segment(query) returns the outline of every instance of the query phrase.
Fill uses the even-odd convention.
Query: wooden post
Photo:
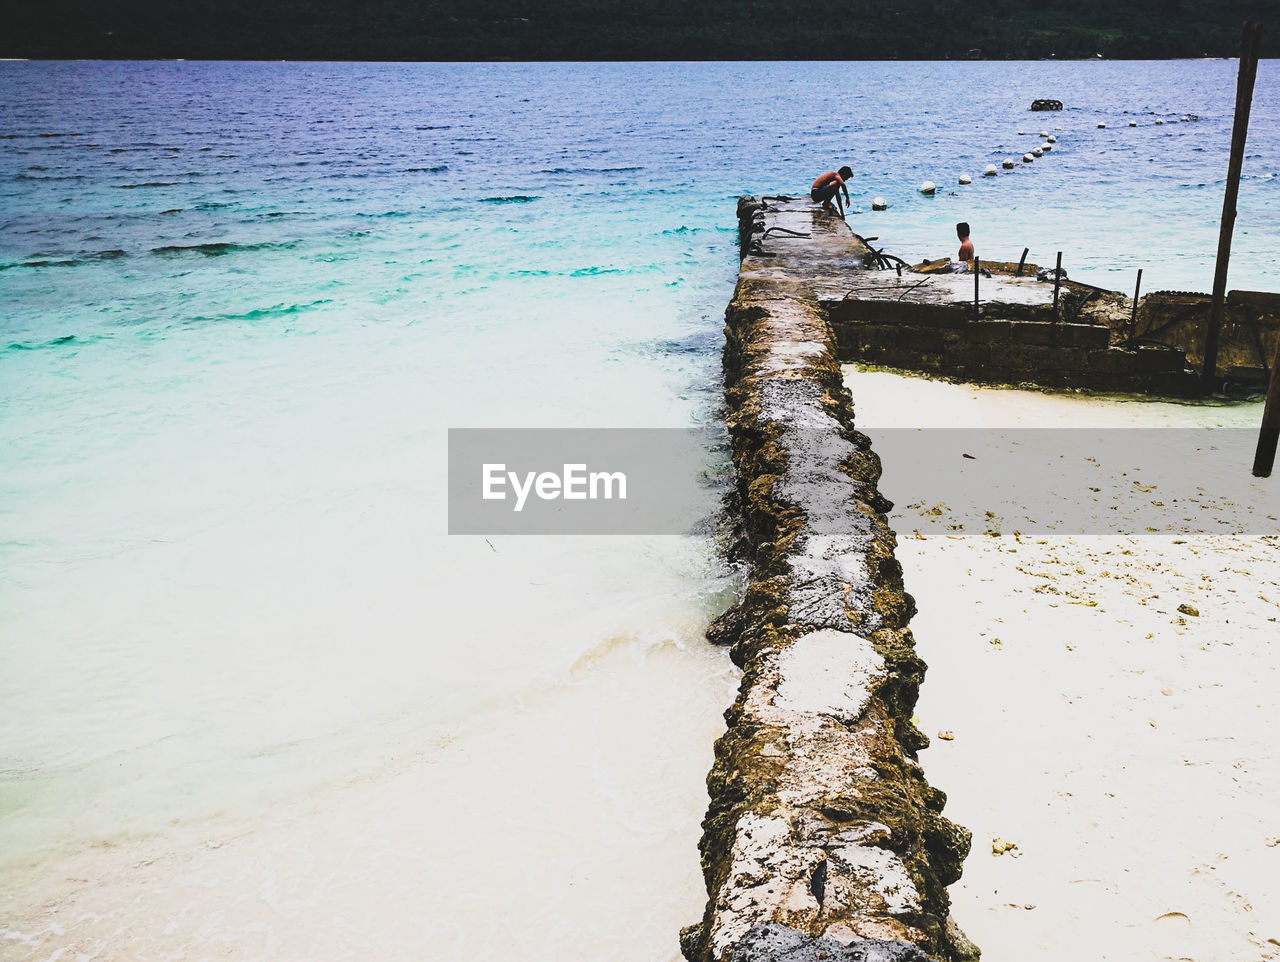
[[[1029,252],[1029,248],[1024,248],[1018,266],[1016,273],[1016,276],[1021,276]]]
[[[1132,341],[1136,336],[1136,323],[1143,270],[1138,269],[1130,323],[1129,340]]]
[[[980,317],[980,283],[981,273],[980,258],[975,256],[973,261],[974,279],[974,318]]]
[[[1059,296],[1061,277],[1062,252],[1060,250],[1057,255],[1054,284],[1054,289],[1053,310],[1054,320],[1058,320]]]
[[[1252,473],[1254,477],[1270,477],[1273,468],[1280,434],[1280,341],[1278,341],[1275,359],[1272,364],[1269,384]]]
[[[1263,28],[1261,23],[1249,21],[1243,27],[1233,130],[1210,313],[1205,334],[1202,371],[1202,381],[1205,389],[1210,391],[1214,387],[1231,243],[1236,215],[1236,208],[1259,52]]]

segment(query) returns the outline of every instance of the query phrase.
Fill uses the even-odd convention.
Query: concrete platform
[[[784,277],[813,296],[833,329],[839,359],[974,381],[1080,388],[1186,397],[1199,393],[1199,378],[1187,368],[1184,351],[1147,344],[1141,351],[1119,344],[1114,324],[1126,317],[1121,296],[1064,280],[1055,311],[1053,282],[1000,273],[979,277],[977,305],[973,273],[940,273],[935,269],[877,270],[867,266],[874,261],[872,248],[843,221],[805,199],[767,198],[746,203],[739,227],[743,250],[742,277]]]

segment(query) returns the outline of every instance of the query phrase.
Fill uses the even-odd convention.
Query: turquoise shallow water
[[[497,733],[513,711],[550,742],[587,729],[602,760],[634,736],[637,717],[664,717],[681,749],[636,749],[634,767],[577,769],[570,751],[552,769],[576,799],[521,830],[555,847],[583,811],[629,804],[601,833],[626,848],[671,844],[676,860],[634,867],[652,888],[654,945],[634,957],[665,957],[675,925],[697,914],[696,837],[709,749],[734,680],[723,654],[704,650],[700,632],[734,583],[709,539],[449,539],[444,533],[445,430],[464,426],[680,426],[717,420],[720,317],[736,276],[736,195],[803,191],[816,173],[848,162],[855,170],[853,228],[908,259],[952,253],[954,221],[969,219],[980,256],[1048,261],[1060,248],[1071,276],[1126,290],[1141,266],[1147,288],[1208,289],[1226,164],[1235,63],[1173,63],[887,64],[0,64],[0,707],[0,842],[7,889],[44,893],[60,863],[93,846],[160,837],[211,818],[263,819],[287,800],[474,737],[474,768],[449,769],[484,800],[504,742]],[[1268,147],[1280,126],[1276,62],[1261,65],[1232,263],[1232,287],[1271,288],[1280,182]],[[1059,149],[1030,167],[986,181],[981,167],[1020,154],[1056,125]],[[1061,114],[1029,114],[1030,100],[1051,95],[1069,105]],[[579,704],[584,678],[616,709]],[[659,657],[662,683],[625,680]],[[432,813],[457,814],[445,781]],[[590,900],[564,909],[569,919],[600,915]],[[691,482],[690,495],[714,509],[714,490]],[[914,191],[927,178],[943,189],[930,200]]]

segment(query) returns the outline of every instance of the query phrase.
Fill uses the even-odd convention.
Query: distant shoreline
[[[817,10],[801,0],[743,3],[737,0],[659,0],[642,6],[620,0],[543,0],[485,0],[463,4],[447,0],[364,0],[359,6],[338,0],[268,0],[240,8],[137,0],[124,9],[74,2],[74,13],[61,4],[26,5],[10,13],[0,45],[0,56],[63,59],[184,59],[394,62],[520,62],[993,61],[1060,59],[1168,60],[1234,57],[1239,51],[1244,21],[1275,19],[1274,0],[1228,0],[1220,5],[1170,8],[1163,0],[1079,0],[1064,10],[1041,0],[1028,4],[994,3],[962,11],[945,0],[920,0],[896,5],[853,2],[837,9]]]
[[[997,57],[967,58],[919,58],[905,57],[870,59],[855,59],[834,57],[794,58],[696,59],[682,58],[528,59],[505,58],[467,59],[348,58],[342,57],[320,58],[261,57],[69,56],[0,57],[0,63],[69,63],[73,62],[118,63],[154,62],[159,63],[363,63],[421,63],[454,64],[491,63],[525,64],[682,63],[861,63],[1033,63],[1062,62],[1079,63],[1100,61],[1145,63],[1150,62],[1237,60],[1237,56],[1224,56],[1076,57],[1001,58]],[[1280,58],[1261,58],[1266,61]]]

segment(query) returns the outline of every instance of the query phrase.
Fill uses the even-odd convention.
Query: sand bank
[[[1248,478],[1248,461],[1224,452],[1221,471],[1243,479],[1231,494],[1179,503],[1204,531],[1218,514],[1263,535],[1117,534],[1108,527],[1121,485],[1079,488],[1097,524],[1073,533],[985,533],[969,525],[948,534],[927,534],[949,510],[945,500],[949,477],[980,461],[939,445],[931,470],[896,465],[887,454],[881,489],[898,504],[892,515],[906,586],[920,606],[913,624],[918,650],[931,667],[917,707],[919,725],[934,741],[921,758],[930,779],[948,790],[948,815],[972,829],[974,844],[961,881],[951,887],[954,913],[988,960],[1280,959],[1280,755],[1275,746],[1280,659],[1280,542],[1275,521],[1280,485]],[[1259,404],[1210,407],[981,388],[846,369],[860,428],[874,439],[886,428],[1167,427],[1257,427]],[[1130,501],[1175,500],[1111,448],[1099,476],[1123,480]]]

